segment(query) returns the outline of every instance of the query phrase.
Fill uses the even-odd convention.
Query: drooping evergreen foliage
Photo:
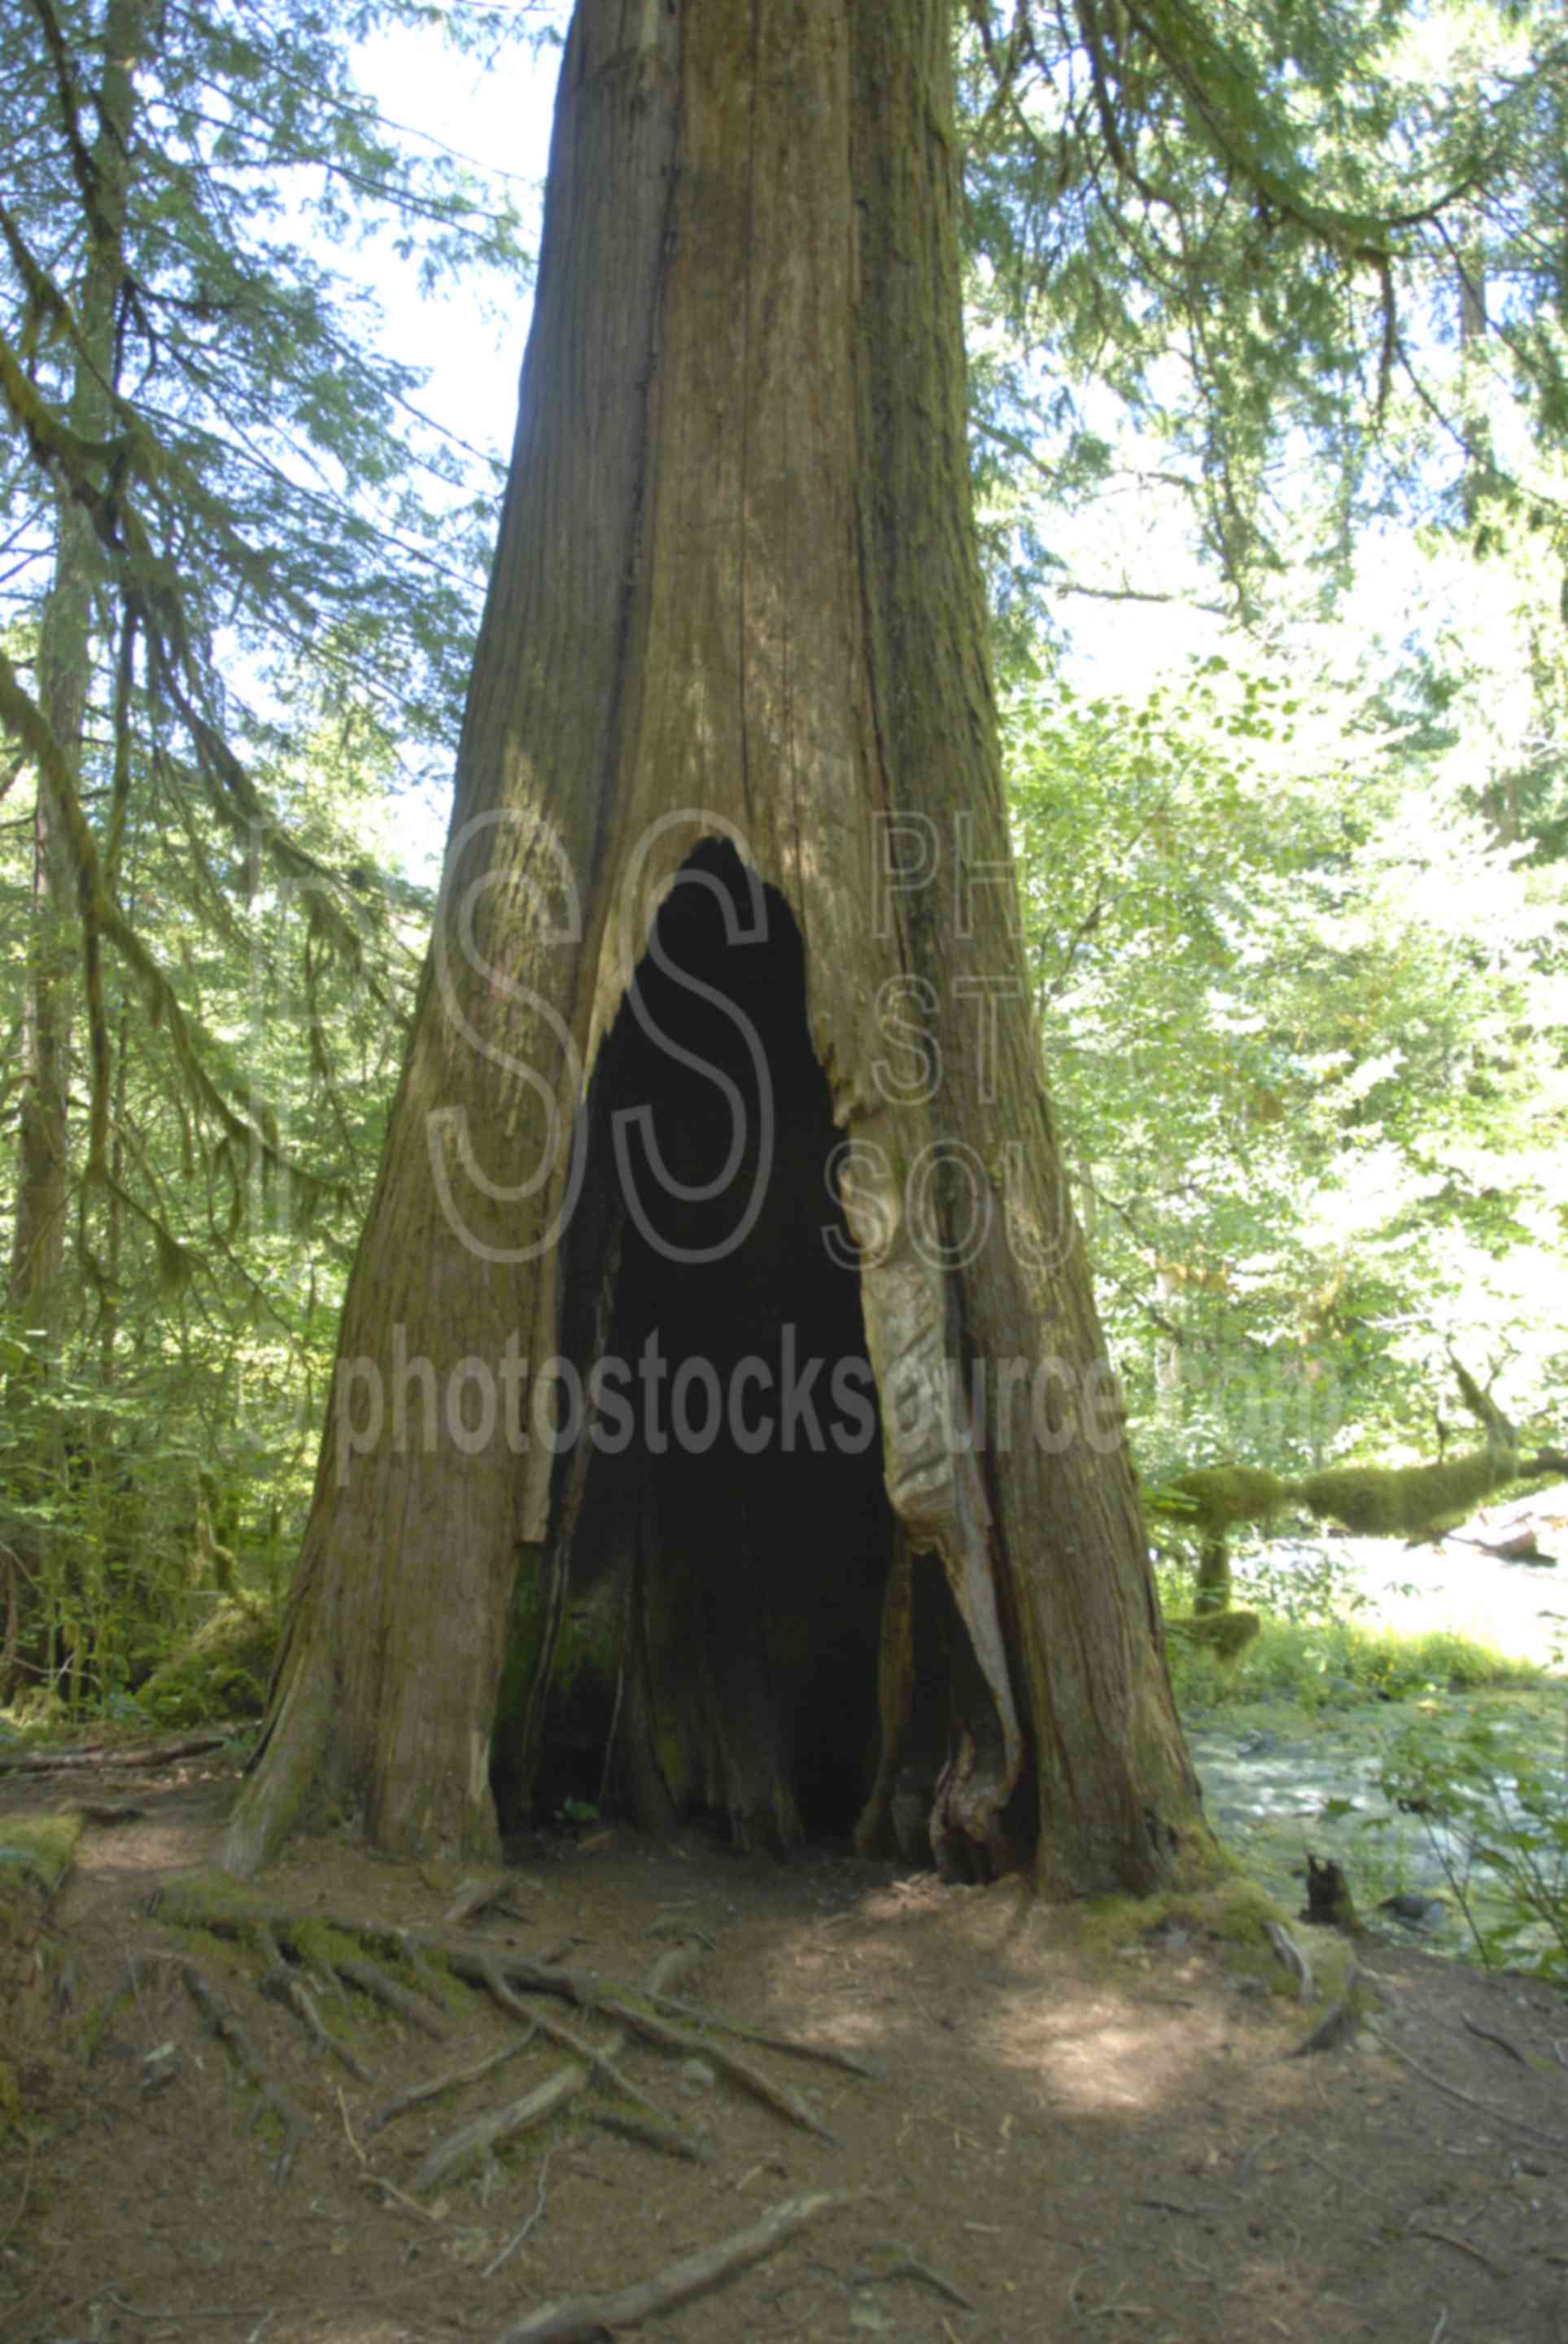
[[[991,535],[994,574],[1030,608],[1061,561],[1040,512],[1116,487],[1184,510],[1233,607],[1257,621],[1277,599],[1344,582],[1365,530],[1387,515],[1458,521],[1480,533],[1526,522],[1548,535],[1560,569],[1568,543],[1559,473],[1568,427],[1563,140],[1568,72],[1556,11],[1547,6],[1205,5],[1173,0],[1081,0],[1074,5],[969,0],[963,54],[982,474],[1004,510]],[[1168,581],[1132,577],[1124,591],[1157,591]]]
[[[394,845],[397,796],[445,773],[456,741],[499,470],[421,411],[419,369],[385,352],[367,278],[342,266],[345,246],[396,247],[433,284],[454,270],[519,286],[528,268],[512,189],[386,124],[354,82],[353,47],[377,27],[430,20],[405,0],[339,13],[307,5],[153,7],[148,0],[5,0],[3,23],[7,166],[0,190],[0,410],[7,429],[1,490],[0,714],[5,730],[6,1111],[15,1141],[4,1345],[7,1480],[5,1673],[110,1659],[85,1623],[115,1613],[116,1580],[156,1622],[223,1550],[200,1477],[216,1470],[229,1513],[246,1474],[297,1459],[397,1065],[426,908]],[[276,1547],[287,1500],[264,1486],[246,1512],[252,1541]],[[163,1569],[126,1561],[161,1548]]]

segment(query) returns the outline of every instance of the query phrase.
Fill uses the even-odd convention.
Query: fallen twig
[[[891,2258],[879,2268],[858,2271],[852,2275],[851,2283],[859,2287],[907,2278],[924,2285],[958,2309],[973,2313],[979,2307],[950,2281],[914,2257],[906,2247],[897,2242],[887,2242],[875,2249]]]
[[[155,1768],[227,1747],[235,1737],[227,1734],[207,1734],[165,1744],[115,1751],[101,1745],[82,1745],[0,1759],[0,1773],[39,1773],[95,1767]]]
[[[1482,2026],[1462,2012],[1462,2023],[1472,2035],[1498,2047],[1522,2066],[1528,2064],[1523,2052],[1509,2039]]]
[[[1468,2256],[1494,2271],[1501,2268],[1493,2258],[1473,2244],[1441,2229],[1408,2223],[1407,2228],[1410,2236],[1445,2244]]]
[[[355,2135],[347,2103],[341,2086],[337,2086],[336,2093],[346,2138],[357,2163],[363,2167],[368,2163],[366,2153],[361,2144]]]
[[[0,2250],[8,2248],[19,2228],[27,2208],[33,2177],[36,2136],[30,2130],[25,2137],[25,2163],[21,2185],[12,2218],[0,2237]]]
[[[1371,2029],[1381,2046],[1389,2051],[1435,2088],[1462,2104],[1482,2113],[1495,2122],[1510,2126],[1538,2144],[1568,2154],[1568,2139],[1521,2118],[1507,2109],[1473,2095],[1442,2078],[1376,2029]]]
[[[861,2192],[819,2192],[776,2205],[750,2228],[729,2235],[707,2249],[674,2262],[649,2279],[609,2295],[577,2298],[544,2307],[502,2334],[497,2344],[588,2344],[607,2331],[635,2326],[708,2295],[774,2251],[807,2226],[857,2201]]]
[[[364,2184],[380,2190],[386,2198],[427,2223],[438,2225],[442,2218],[441,2214],[421,2205],[383,2176],[366,2171],[360,2177]]]
[[[548,2166],[553,2150],[547,2150],[539,2167],[535,2207],[520,2228],[483,2270],[481,2276],[485,2280],[491,2278],[512,2258],[544,2215],[547,2199],[546,2187]]]

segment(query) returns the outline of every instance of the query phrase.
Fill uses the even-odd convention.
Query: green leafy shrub
[[[1419,1816],[1485,1965],[1525,1966],[1568,1985],[1568,1696],[1565,1692],[1562,1735],[1543,1747],[1538,1723],[1529,1730],[1487,1718],[1469,1720],[1458,1734],[1446,1734],[1431,1721],[1411,1726],[1398,1737],[1381,1775],[1382,1788],[1394,1804]],[[1483,1915],[1478,1886],[1487,1891]]]

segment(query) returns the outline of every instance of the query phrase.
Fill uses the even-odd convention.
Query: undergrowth
[[[1171,1639],[1171,1669],[1178,1704],[1184,1713],[1252,1702],[1286,1703],[1312,1713],[1324,1708],[1372,1701],[1395,1702],[1429,1693],[1527,1687],[1540,1682],[1540,1670],[1457,1633],[1440,1630],[1412,1635],[1336,1619],[1288,1620],[1263,1614],[1259,1634],[1234,1662],[1225,1662],[1201,1649]]]
[[[1420,1717],[1399,1733],[1381,1773],[1381,1788],[1395,1808],[1419,1819],[1485,1966],[1521,1966],[1568,1987],[1568,1690],[1564,1689],[1562,1733],[1543,1744],[1539,1730],[1490,1717],[1468,1718],[1456,1731],[1432,1717]]]

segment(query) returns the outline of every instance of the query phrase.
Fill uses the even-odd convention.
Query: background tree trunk
[[[1049,1887],[1151,1886],[1198,1824],[1198,1795],[1171,1705],[1145,1536],[1043,1088],[1021,963],[967,478],[948,9],[927,0],[884,13],[834,0],[636,7],[584,0],[562,66],[538,290],[508,493],[465,727],[443,895],[413,1042],[347,1308],[337,1393],[262,1748],[226,1844],[235,1870],[259,1864],[314,1786],[347,1794],[383,1844],[476,1848],[494,1840],[491,1733],[510,1632],[509,1792],[525,1801],[574,1735],[645,1818],[714,1809],[748,1842],[850,1827],[874,1844],[896,1783],[929,1801],[930,1842],[946,1864],[982,1874],[1024,1857]],[[607,1359],[630,1363],[635,1437],[550,1449],[534,1405],[541,1364],[559,1354],[588,1390]],[[656,1345],[667,1429],[709,1366],[721,1389],[754,1357],[777,1367],[774,1389],[698,1451],[653,1430],[641,1364]],[[786,1404],[789,1353],[820,1362],[821,1448]],[[616,1692],[575,1713],[559,1690],[572,1672]],[[748,1433],[771,1409],[776,1436],[753,1453]]]
[[[22,985],[21,1074],[15,1215],[7,1280],[8,1308],[29,1341],[30,1365],[6,1380],[7,1409],[25,1438],[12,1468],[19,1490],[36,1498],[58,1481],[64,1458],[58,1412],[33,1404],[56,1360],[67,1312],[65,1232],[70,1193],[69,1097],[73,1040],[81,974],[75,877],[60,808],[45,771],[35,775],[33,891]],[[92,227],[75,312],[79,336],[68,413],[71,428],[84,441],[102,441],[112,430],[116,307],[125,276],[123,242],[135,94],[132,71],[145,25],[146,0],[109,0],[104,28],[104,64],[96,98],[97,133],[91,148]],[[37,652],[38,702],[73,773],[79,776],[95,666],[95,591],[101,567],[92,522],[85,511],[61,493],[54,573],[43,609]],[[24,1577],[35,1592],[51,1578],[44,1541],[23,1531]],[[7,1634],[11,1661],[0,1666],[0,1697],[16,1672],[15,1635]]]

